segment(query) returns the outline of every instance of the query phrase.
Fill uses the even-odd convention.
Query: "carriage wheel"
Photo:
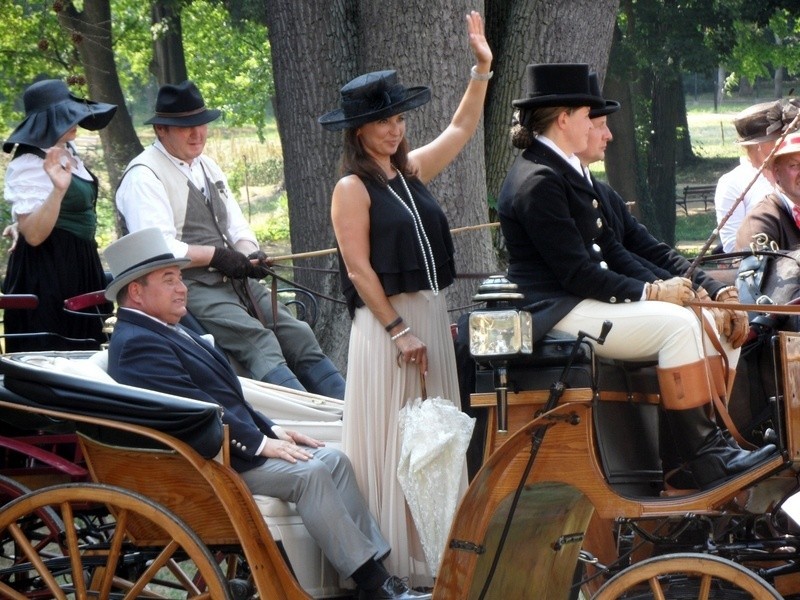
[[[28,514],[16,524],[25,532],[25,536],[36,549],[45,549],[52,544],[59,544],[63,536],[64,526],[57,514],[50,507],[44,507]],[[0,537],[0,582],[6,583],[17,589],[23,589],[31,587],[30,578],[30,572],[17,568],[20,554],[19,547],[6,530]],[[0,506],[31,492],[30,488],[10,478],[0,475]]]
[[[13,539],[19,553],[10,569],[21,578],[17,581],[0,575],[0,597],[12,599],[84,597],[123,600],[138,598],[179,598],[189,600],[231,599],[225,578],[203,542],[175,515],[159,504],[139,494],[120,488],[98,484],[78,483],[51,487],[29,493],[5,505],[0,512],[0,539]],[[114,516],[116,526],[108,532],[107,539],[89,542],[80,537],[81,521],[79,511],[92,503],[104,504]],[[51,510],[66,524],[60,542],[41,547],[38,534],[19,524],[44,510]],[[152,538],[163,542],[135,541],[130,534],[131,527],[150,533]],[[205,584],[201,590],[191,582],[198,573]]]
[[[645,560],[623,570],[602,586],[592,600],[741,600],[755,598],[762,600],[772,599],[781,600],[782,596],[763,579],[745,567],[726,559],[706,554],[676,553]]]

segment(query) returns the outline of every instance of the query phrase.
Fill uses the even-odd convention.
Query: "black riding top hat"
[[[620,108],[620,103],[616,101],[604,99],[605,106],[600,108],[594,108],[590,109],[589,117],[592,119],[608,115],[618,111]],[[602,93],[600,89],[599,80],[597,73],[593,72],[589,75],[590,92],[596,96],[602,97]]]
[[[549,63],[545,64],[529,64],[526,68],[526,79],[525,84],[526,96],[512,101],[514,107],[524,109],[531,109],[560,106],[571,107],[586,106],[599,109],[605,107],[605,101],[601,96],[591,94],[589,82],[589,68],[587,64],[577,63]]]
[[[341,107],[325,114],[318,118],[318,122],[327,130],[338,130],[352,128],[413,109],[430,101],[431,92],[428,86],[405,87],[398,82],[395,70],[385,70],[368,73],[355,78],[341,88]]]
[[[70,93],[66,84],[63,80],[49,79],[36,82],[24,90],[23,99],[26,117],[3,143],[3,150],[9,154],[17,143],[41,148],[51,148],[64,134],[77,125],[89,130],[98,130],[107,126],[117,109],[116,105],[82,99]]]
[[[218,118],[221,114],[220,110],[207,108],[200,92],[194,83],[188,80],[176,85],[166,84],[159,89],[155,107],[155,115],[144,123],[183,127],[192,127],[206,124]]]

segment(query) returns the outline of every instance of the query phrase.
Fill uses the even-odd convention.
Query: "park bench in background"
[[[686,215],[688,215],[688,208],[690,203],[697,203],[702,202],[704,211],[708,210],[709,203],[713,206],[716,184],[697,184],[693,185],[686,185],[683,189],[682,195],[676,197],[676,204],[682,207]]]

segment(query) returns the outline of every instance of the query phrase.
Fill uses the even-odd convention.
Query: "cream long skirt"
[[[351,330],[343,423],[343,448],[352,461],[360,488],[392,549],[384,563],[391,574],[408,578],[411,586],[431,586],[432,580],[415,526],[396,475],[401,445],[398,429],[398,413],[406,402],[422,395],[418,368],[410,364],[397,363],[397,346],[368,308],[364,307],[356,310]],[[444,292],[435,296],[429,291],[390,296],[391,303],[417,337],[427,345],[429,363],[426,384],[428,397],[441,396],[459,405],[458,383],[453,342]],[[467,489],[466,466],[462,474],[461,497]]]

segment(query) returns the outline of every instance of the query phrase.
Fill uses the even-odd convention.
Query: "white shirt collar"
[[[191,164],[170,154],[163,145],[157,138],[153,145],[161,152],[182,172],[190,179],[195,186],[199,189],[208,197],[208,193],[205,187],[205,173],[202,164],[201,157],[198,157],[191,162]]]
[[[549,138],[543,135],[538,135],[537,139],[556,153],[572,166],[581,176],[585,176],[579,158],[574,154],[568,155],[554,142]]]

